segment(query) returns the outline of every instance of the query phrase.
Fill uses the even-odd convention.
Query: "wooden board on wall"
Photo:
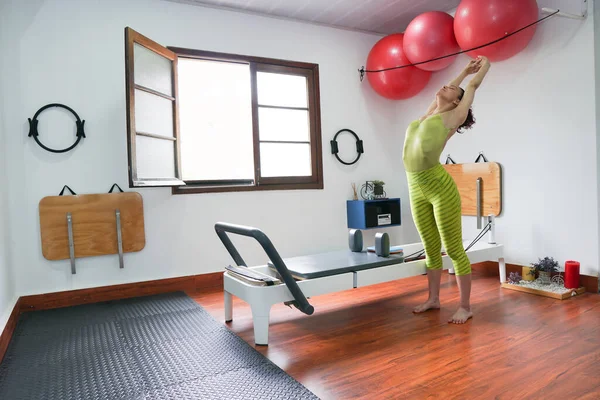
[[[65,196],[51,196],[43,198],[39,204],[40,226],[43,256],[49,260],[56,260],[69,259],[69,246],[67,213],[71,212],[75,258],[113,254],[118,254],[116,210],[120,211],[123,253],[141,251],[145,246],[144,218],[142,196],[137,192],[125,192],[123,193],[92,194]]]
[[[452,164],[445,164],[444,167],[448,173],[452,176],[456,183],[461,197],[462,207],[462,215],[473,216],[477,216],[477,179],[481,177],[482,181],[481,187],[482,191],[482,216],[492,215],[499,216],[502,210],[502,179],[501,168],[499,164],[494,162],[480,162],[478,163]]]

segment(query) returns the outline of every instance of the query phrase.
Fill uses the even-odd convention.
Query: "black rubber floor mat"
[[[133,399],[138,400],[167,399],[318,399],[314,394],[216,320],[196,302],[182,292],[22,314],[0,369],[0,399],[13,400],[28,399],[60,400]]]

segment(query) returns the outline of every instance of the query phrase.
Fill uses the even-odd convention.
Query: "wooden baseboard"
[[[499,276],[499,267],[498,262],[490,261],[479,263],[472,265],[473,269],[495,276]],[[585,275],[580,275],[580,283],[581,287],[585,287],[586,292],[598,294],[598,277]],[[511,264],[507,263],[506,268],[507,277],[512,272],[517,272],[522,275],[522,265]]]
[[[0,364],[4,357],[13,334],[17,324],[20,312],[20,299],[18,299],[10,315],[5,327],[0,336]]]
[[[20,312],[34,311],[108,301],[134,297],[180,291],[189,291],[200,290],[213,287],[223,287],[223,272],[213,273],[133,283],[84,289],[26,296],[20,297]]]

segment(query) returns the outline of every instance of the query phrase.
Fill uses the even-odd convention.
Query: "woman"
[[[452,260],[460,293],[460,307],[448,322],[463,323],[473,316],[470,306],[471,276],[471,265],[463,246],[461,219],[461,201],[456,184],[440,163],[440,156],[448,140],[457,132],[461,133],[462,129],[469,129],[474,123],[471,107],[475,95],[490,67],[489,59],[480,57],[469,63],[457,78],[437,92],[435,101],[430,106],[425,116],[412,122],[407,129],[403,152],[403,159],[409,184],[411,211],[425,249],[428,281],[429,285],[429,297],[427,301],[413,310],[417,313],[440,308],[439,294],[442,269],[441,247],[443,242],[445,251]],[[459,86],[469,74],[476,74],[463,91]]]

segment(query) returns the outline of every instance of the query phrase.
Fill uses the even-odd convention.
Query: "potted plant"
[[[551,281],[551,276],[553,272],[558,272],[558,262],[551,257],[546,257],[542,259],[538,257],[538,262],[530,264],[535,268],[535,270],[538,274],[541,283],[545,284],[549,284]]]
[[[373,181],[372,181],[374,193],[375,196],[382,196],[384,193],[383,186],[386,183],[380,180],[375,180]]]
[[[522,279],[518,272],[511,272],[508,279],[508,283],[513,284],[519,284]]]

